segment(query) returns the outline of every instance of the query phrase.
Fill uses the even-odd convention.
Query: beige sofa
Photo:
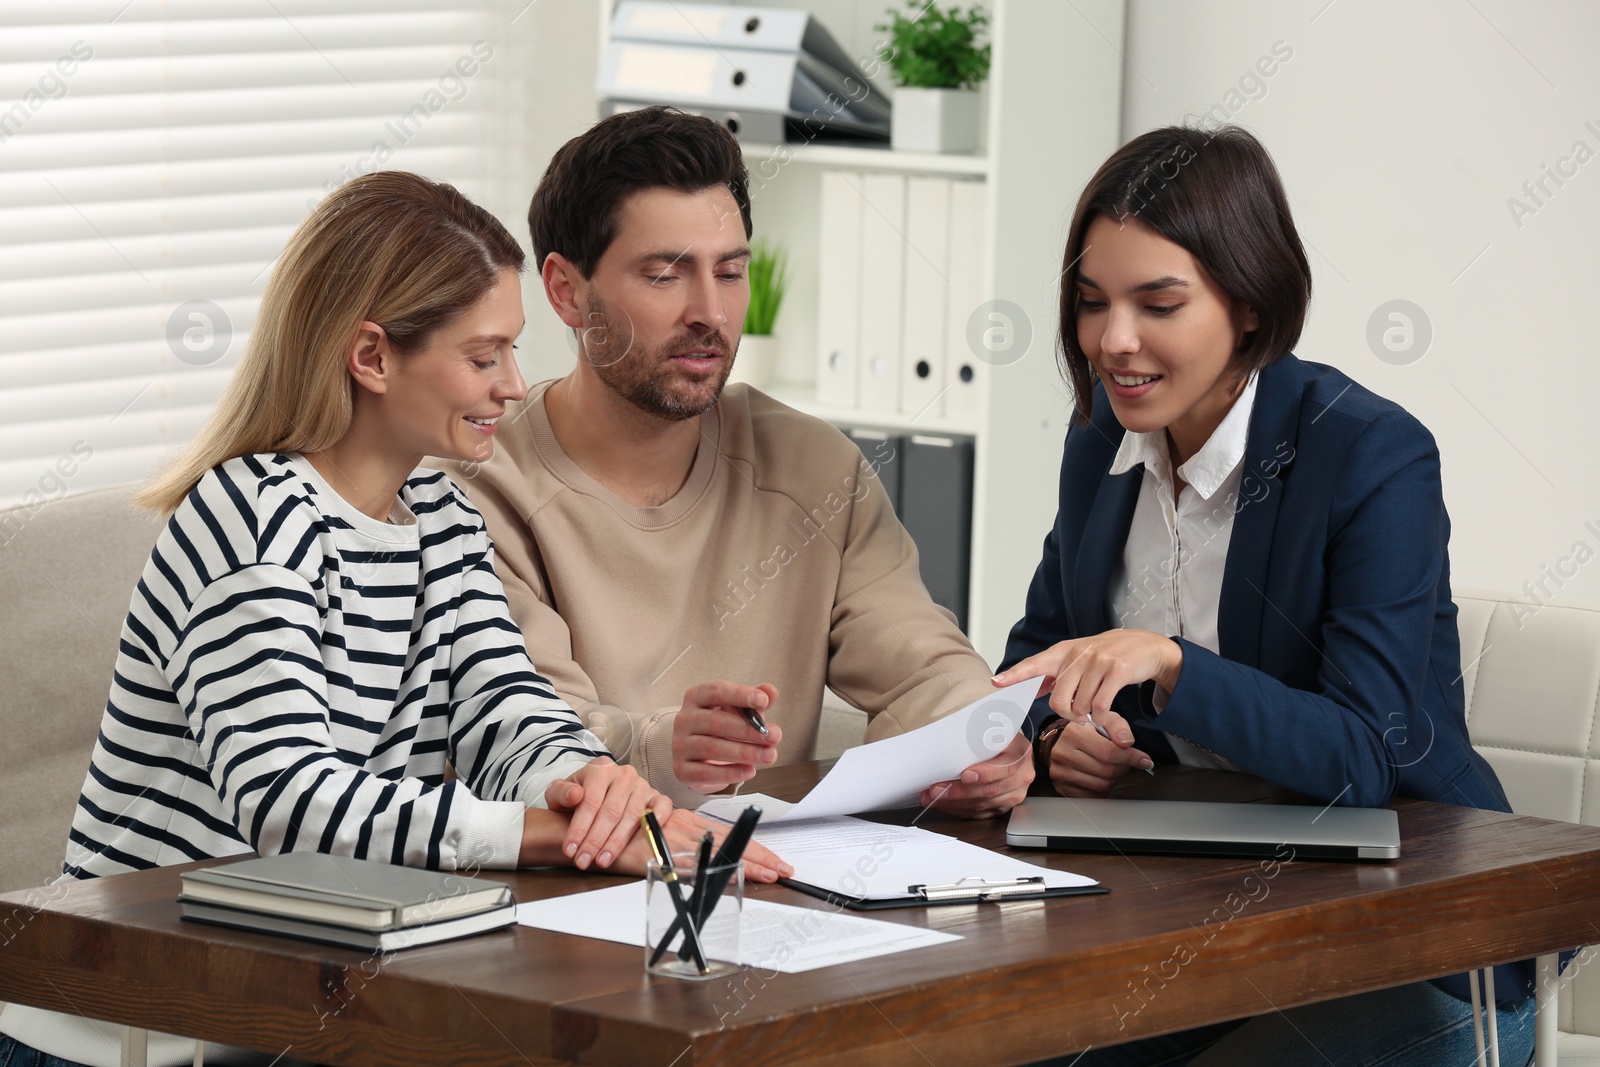
[[[134,588],[160,528],[159,520],[129,508],[127,488],[93,491],[32,508],[25,505],[0,512],[0,679],[0,719],[5,739],[0,755],[0,891],[40,885],[60,874],[67,833],[106,701],[121,627]]]
[[[128,508],[126,488],[77,495],[39,508],[0,511],[0,679],[0,723],[6,739],[0,754],[0,891],[35,886],[59,874],[66,835],[106,699],[122,619],[160,522]],[[1475,743],[1495,767],[1517,812],[1600,826],[1600,607],[1552,604],[1539,608],[1487,592],[1458,592],[1468,723]],[[1560,981],[1561,1063],[1566,1067],[1600,1067],[1600,956],[1599,951],[1579,958],[1587,963]],[[866,718],[848,708],[829,711],[818,755],[831,755],[859,742]]]

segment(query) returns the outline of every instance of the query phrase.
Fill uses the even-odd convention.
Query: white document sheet
[[[855,916],[828,910],[803,908],[746,898],[740,940],[740,963],[755,968],[793,973],[960,940],[959,935]],[[642,881],[517,905],[517,922],[526,926],[644,947],[646,884]]]
[[[762,824],[916,806],[922,790],[935,783],[957,779],[966,768],[1000,753],[1018,733],[1044,679],[1033,678],[999,689],[964,708],[913,731],[849,749],[804,799],[792,805],[760,794],[711,798],[698,809],[699,813],[730,822],[752,802],[763,804]]]
[[[794,881],[852,897],[884,899],[915,895],[912,885],[951,886],[959,883],[977,889],[984,883],[1001,883],[1042,877],[1041,888],[1094,886],[1097,881],[1083,876],[1040,866],[938,833],[914,827],[885,826],[846,816],[787,823],[756,832],[757,839],[795,867]]]

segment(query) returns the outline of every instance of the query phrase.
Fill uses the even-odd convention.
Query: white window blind
[[[273,261],[313,203],[354,174],[395,167],[450,181],[481,202],[497,61],[484,6],[446,0],[6,0],[0,7],[0,507],[143,478],[199,429],[243,351]]]

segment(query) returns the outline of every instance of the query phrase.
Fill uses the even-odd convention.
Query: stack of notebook
[[[181,875],[183,918],[216,924],[386,952],[502,928],[515,922],[515,902],[507,885],[448,872],[429,871],[312,852],[294,852],[186,872]]]

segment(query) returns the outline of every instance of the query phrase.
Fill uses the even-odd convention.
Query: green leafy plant
[[[988,15],[975,4],[964,13],[956,5],[943,12],[929,0],[906,0],[910,17],[889,7],[886,12],[890,20],[873,28],[888,35],[887,43],[893,51],[885,58],[900,86],[922,88],[975,88],[988,78],[991,50],[989,43],[977,44],[988,23]]]
[[[752,242],[748,271],[750,297],[743,333],[747,335],[767,336],[771,334],[789,283],[788,257],[785,249],[759,238]]]

